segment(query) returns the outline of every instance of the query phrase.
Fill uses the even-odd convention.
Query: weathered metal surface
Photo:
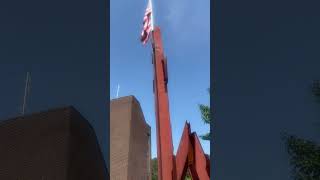
[[[194,161],[192,165],[193,165],[196,172],[200,180],[209,180],[210,178],[210,172],[207,170],[210,169],[210,164],[207,164],[207,158],[201,146],[200,142],[196,133],[192,133],[191,137],[192,137],[193,146],[194,152]]]
[[[157,137],[157,145],[158,167],[158,180],[169,180],[173,179],[174,171],[174,164],[173,147],[172,140],[170,119],[169,110],[168,96],[167,91],[167,72],[165,64],[166,64],[165,59],[163,52],[162,42],[161,38],[160,27],[155,27],[153,34],[153,52],[154,78],[154,82],[155,92],[154,90],[155,97],[156,115]]]
[[[209,180],[210,174],[210,165],[207,157],[204,153],[196,133],[191,133],[190,124],[186,122],[184,129],[176,156],[173,155],[172,133],[170,121],[169,106],[167,87],[168,80],[167,63],[165,56],[164,56],[162,43],[160,29],[159,27],[155,27],[152,40],[153,52],[154,78],[153,84],[155,97],[156,124],[157,134],[157,146],[158,168],[158,180],[179,180],[184,179],[189,168],[193,179],[194,180]]]
[[[191,133],[191,131],[190,124],[186,122],[184,129],[183,134],[181,138],[178,150],[176,156],[176,179],[179,180],[184,179],[185,176],[188,169],[190,170],[193,180],[201,179],[202,180],[209,180],[210,178],[210,163],[202,148],[199,140],[196,134],[197,133]]]
[[[187,123],[186,123],[184,128],[182,136],[180,142],[177,152],[176,157],[176,163],[175,161],[176,167],[176,172],[177,178],[175,179],[181,179],[186,173],[188,166],[188,159],[189,149],[191,148],[191,144],[189,136],[190,134],[190,125]]]

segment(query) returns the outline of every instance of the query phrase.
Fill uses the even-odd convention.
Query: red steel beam
[[[158,180],[180,180],[184,178],[188,169],[189,169],[194,180],[209,180],[210,174],[210,165],[207,157],[204,153],[196,133],[191,133],[190,124],[186,122],[180,142],[176,157],[173,154],[172,134],[170,120],[168,95],[167,86],[168,79],[166,58],[165,58],[162,44],[160,28],[156,26],[152,34],[153,59],[154,71],[154,81],[153,86],[154,86],[156,119],[157,141],[158,174]]]
[[[185,123],[185,125],[182,136],[180,142],[177,152],[176,157],[176,163],[175,161],[176,167],[176,179],[178,180],[182,179],[185,175],[187,171],[188,165],[188,157],[191,146],[190,137],[191,130],[190,132],[190,127],[189,123]]]
[[[208,172],[208,168],[209,170],[210,168],[210,164],[208,164],[207,157],[204,152],[201,145],[198,136],[195,134],[197,133],[192,133],[191,138],[192,144],[194,151],[194,161],[192,165],[193,165],[196,172],[200,180],[209,180],[210,178],[210,170]]]
[[[161,37],[160,28],[156,26],[152,33],[153,37],[152,39],[153,53],[154,77],[154,86],[156,118],[157,134],[157,146],[158,168],[158,180],[173,180],[175,174],[174,161],[171,128],[169,110],[168,94],[167,89],[167,79],[168,81],[167,73],[166,60],[163,51],[163,47]]]
[[[205,154],[201,146],[200,142],[196,133],[191,133],[190,123],[186,123],[183,132],[180,142],[178,150],[176,156],[176,163],[175,161],[176,167],[176,179],[179,180],[184,179],[186,175],[187,170],[190,169],[191,175],[193,180],[209,180],[210,178],[210,165],[209,158]]]

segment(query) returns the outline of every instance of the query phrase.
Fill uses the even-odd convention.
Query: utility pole
[[[120,85],[118,83],[117,89],[116,98],[118,98],[120,87]]]
[[[25,84],[25,88],[23,102],[22,111],[22,115],[26,114],[25,113],[27,102],[26,104],[28,92],[30,88],[29,86],[30,82],[30,72],[27,72],[26,80]]]

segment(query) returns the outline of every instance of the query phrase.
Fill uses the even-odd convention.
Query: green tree
[[[206,124],[209,124],[210,127],[211,119],[210,110],[210,106],[202,104],[199,104],[199,108],[201,113],[201,117],[202,121]],[[211,138],[211,132],[209,132],[205,134],[200,136],[201,139],[206,140],[210,140]],[[210,88],[208,90],[210,95]]]
[[[313,82],[312,88],[312,92],[315,97],[320,97],[320,81],[318,80],[317,80]]]
[[[157,179],[158,175],[158,169],[157,158],[153,158],[151,161],[151,166],[152,180],[157,180],[158,178]]]
[[[158,178],[158,169],[157,158],[153,158],[151,161],[151,169],[152,167],[151,171],[152,175],[152,180],[157,180]],[[185,179],[186,180],[192,180],[191,176],[189,171],[188,171],[186,176]]]
[[[283,137],[285,142],[286,148],[290,158],[290,163],[292,167],[292,174],[295,180],[320,180],[320,146],[312,141],[306,140],[293,135],[289,135],[285,134]],[[320,81],[314,81],[312,88],[312,93],[316,98],[320,98]]]
[[[189,170],[188,170],[186,175],[185,180],[192,180],[192,178]]]
[[[285,135],[285,140],[287,149],[290,159],[290,163],[292,167],[292,173],[295,180],[320,180],[320,146],[318,145],[314,142],[310,141],[291,135]]]

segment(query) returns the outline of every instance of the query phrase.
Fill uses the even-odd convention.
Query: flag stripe
[[[150,0],[149,0],[148,5],[145,12],[143,19],[143,29],[141,33],[141,39],[140,39],[143,44],[146,44],[148,41],[150,34],[152,30],[151,21],[151,17],[152,13],[151,4]]]

